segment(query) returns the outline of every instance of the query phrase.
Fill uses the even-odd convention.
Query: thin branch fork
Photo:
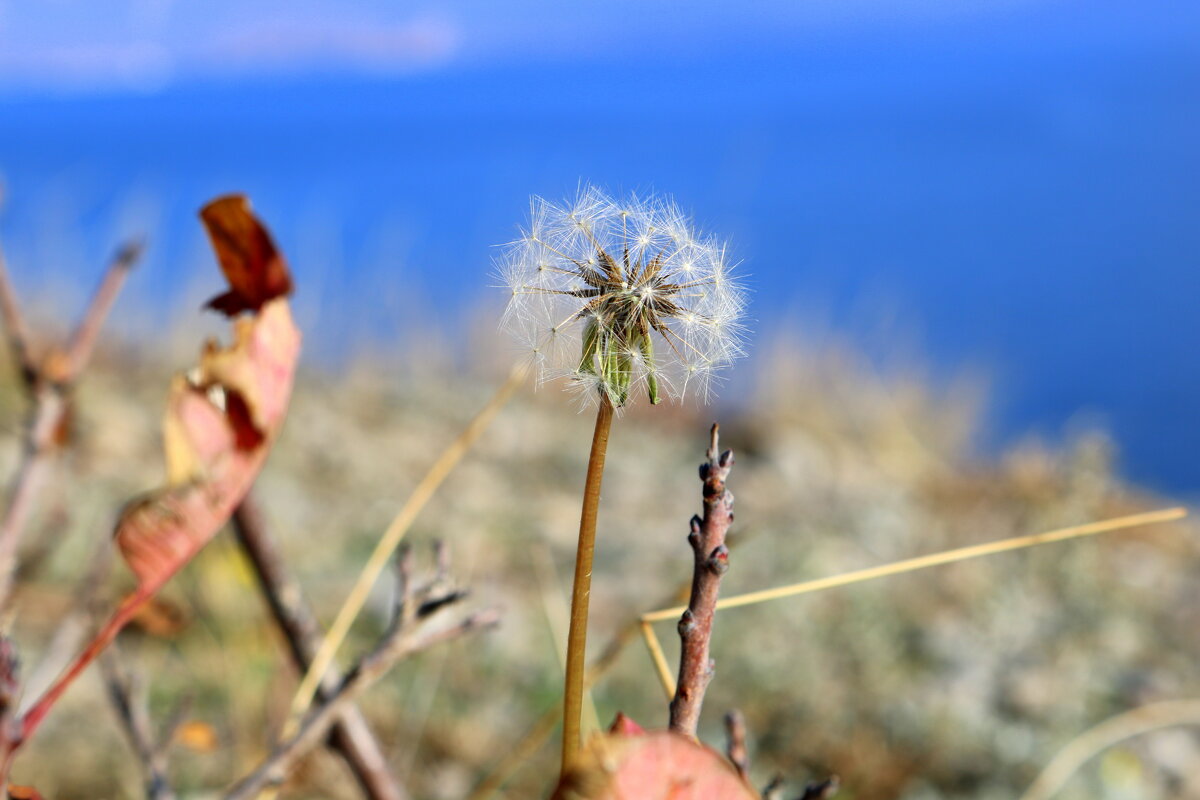
[[[255,573],[260,590],[287,644],[290,657],[301,675],[308,670],[321,640],[322,632],[315,614],[305,601],[298,583],[287,567],[257,503],[251,493],[236,509],[232,518],[234,532]],[[369,800],[407,800],[408,794],[390,770],[383,750],[360,709],[354,703],[346,703],[340,717],[335,721],[328,744],[342,756]],[[333,698],[344,677],[332,666],[323,676],[317,690],[319,703],[327,703]]]
[[[324,738],[350,704],[401,660],[432,647],[498,625],[499,615],[495,609],[488,609],[467,615],[449,627],[430,630],[423,623],[462,598],[464,593],[455,589],[444,590],[445,580],[440,576],[420,587],[415,587],[408,575],[408,551],[401,551],[398,571],[402,576],[395,618],[381,641],[350,670],[325,702],[309,711],[294,734],[278,745],[265,762],[231,788],[225,796],[226,800],[253,800],[264,789],[281,783],[296,762]],[[445,561],[439,550],[439,562]]]
[[[707,460],[700,468],[700,477],[703,482],[703,517],[692,517],[689,539],[694,555],[694,570],[690,600],[678,624],[682,645],[679,674],[675,694],[670,706],[670,729],[695,738],[703,700],[715,667],[709,656],[710,642],[721,580],[729,566],[729,553],[725,540],[733,519],[733,495],[726,488],[725,482],[734,462],[732,451],[719,452],[719,425],[713,424]]]
[[[70,396],[74,385],[90,360],[100,331],[129,272],[141,256],[141,244],[128,244],[119,249],[65,348],[51,350],[41,364],[34,361],[28,329],[1,254],[0,259],[0,313],[9,347],[32,403],[32,408],[26,428],[21,460],[9,490],[6,508],[0,520],[0,607],[7,603],[13,587],[17,549],[49,467],[49,457],[62,442],[70,417]]]

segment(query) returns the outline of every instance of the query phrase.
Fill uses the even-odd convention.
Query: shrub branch
[[[705,693],[713,674],[713,663],[709,656],[712,631],[721,579],[729,567],[729,554],[725,539],[733,519],[733,496],[726,488],[725,482],[734,462],[732,451],[719,452],[719,425],[713,424],[710,445],[707,453],[708,461],[700,466],[700,476],[703,482],[703,517],[692,517],[688,540],[693,550],[694,568],[690,600],[680,619],[678,626],[682,646],[679,674],[675,694],[670,706],[670,729],[695,738]]]
[[[291,659],[301,674],[308,670],[321,639],[321,631],[314,613],[306,603],[298,583],[288,569],[254,498],[251,494],[240,503],[232,517],[234,533],[254,572],[260,589],[275,621],[286,641]],[[361,710],[354,703],[348,703],[333,727],[329,743],[345,760],[369,800],[406,800],[408,794],[389,769],[384,753]],[[332,666],[325,673],[317,689],[317,697],[323,704],[332,698],[344,677]]]

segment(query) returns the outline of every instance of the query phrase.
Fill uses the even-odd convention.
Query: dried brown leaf
[[[267,230],[259,224],[250,210],[248,200],[243,195],[231,195],[216,199],[202,209],[201,216],[230,288],[228,291],[210,300],[208,306],[229,316],[233,316],[243,311],[257,310],[270,300],[290,294],[292,287],[290,276],[285,264]]]

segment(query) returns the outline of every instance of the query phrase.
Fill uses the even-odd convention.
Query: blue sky
[[[39,0],[35,2],[0,1],[0,87],[9,91],[155,91],[180,82],[333,74],[383,76],[508,64],[716,57],[780,47],[822,50],[860,41],[867,58],[872,40],[880,50],[901,47],[1002,47],[1063,52],[1074,49],[1179,47],[1194,44],[1200,12],[1194,3],[1151,0],[1068,2],[1061,0],[765,0],[749,3],[697,0],[691,2],[487,0],[394,3],[381,0],[209,0],[186,3],[173,0]]]

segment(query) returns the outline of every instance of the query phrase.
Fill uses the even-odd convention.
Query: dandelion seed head
[[[655,404],[665,396],[680,399],[689,394],[707,400],[719,371],[742,353],[744,292],[731,272],[724,243],[695,231],[687,217],[669,199],[630,197],[619,203],[594,187],[583,187],[575,199],[561,205],[535,197],[531,202],[529,228],[505,249],[498,268],[510,293],[503,324],[526,350],[542,381],[564,377],[585,401],[605,397],[619,409],[636,393],[644,391]]]

